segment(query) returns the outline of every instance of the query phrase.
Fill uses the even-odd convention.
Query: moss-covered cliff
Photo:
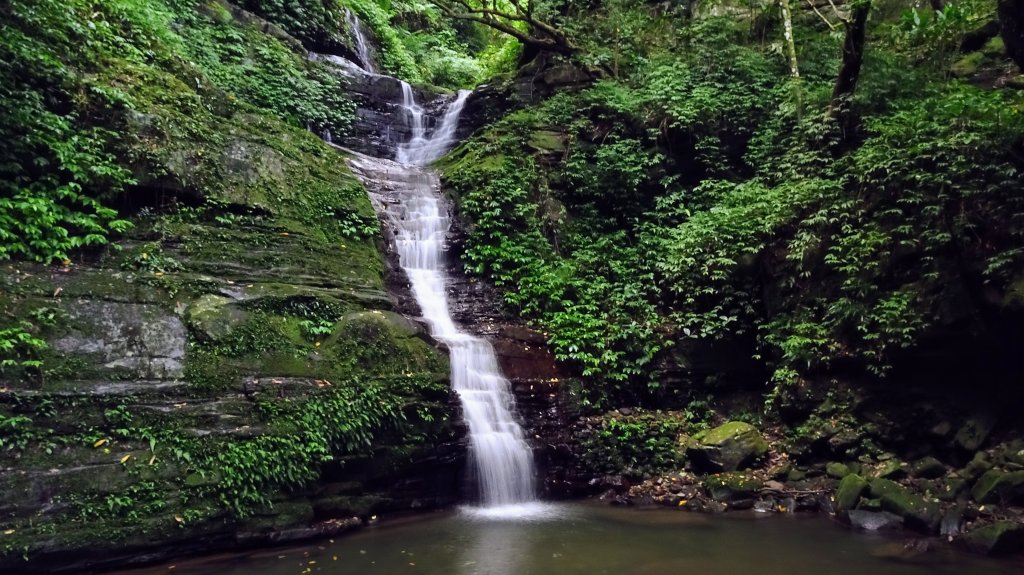
[[[0,270],[0,325],[4,352],[0,384],[0,564],[4,570],[51,571],[151,559],[164,554],[335,532],[380,511],[430,507],[455,500],[463,452],[447,376],[447,362],[418,325],[397,314],[385,284],[386,267],[378,224],[365,191],[347,169],[343,156],[307,129],[344,132],[355,107],[345,98],[343,81],[307,57],[303,46],[277,26],[223,2],[14,2],[4,6],[4,140],[4,219],[6,256],[21,257]]]

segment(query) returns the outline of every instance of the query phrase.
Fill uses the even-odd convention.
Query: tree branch
[[[574,53],[578,48],[564,33],[552,25],[537,19],[533,14],[534,5],[533,0],[526,0],[525,6],[522,0],[506,0],[512,10],[503,10],[498,7],[496,0],[474,4],[467,0],[429,0],[448,17],[482,24],[515,38],[525,45],[540,49],[568,55]],[[530,31],[526,32],[517,29],[516,23],[526,24]]]

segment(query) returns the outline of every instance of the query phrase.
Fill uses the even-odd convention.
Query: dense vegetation
[[[763,424],[776,453],[845,469],[900,474],[897,441],[915,455],[941,435],[939,474],[958,469],[960,494],[985,473],[1020,472],[1022,448],[1012,422],[998,448],[982,453],[997,418],[921,407],[930,429],[916,430],[859,392],[872,387],[896,395],[923,364],[926,379],[962,362],[997,393],[983,399],[992,405],[1021,394],[1019,349],[1024,339],[1024,84],[1017,0],[968,0],[920,6],[900,0],[855,0],[828,8],[739,2],[372,0],[9,0],[0,7],[0,372],[0,467],[38,473],[1,473],[0,557],[67,549],[225,535],[226,526],[263,534],[329,517],[367,515],[388,499],[372,492],[374,481],[390,481],[454,438],[443,359],[385,293],[379,227],[363,188],[317,133],[345,136],[356,116],[345,80],[308,52],[353,56],[352,15],[367,28],[378,68],[431,93],[489,82],[486,117],[496,117],[438,165],[464,227],[464,268],[497,284],[508,308],[536,326],[573,379],[566,394],[583,415],[575,424],[580,467],[593,475],[622,474],[637,482],[680,467],[726,416],[736,432],[758,436],[763,458],[769,445],[749,423]],[[78,345],[83,338],[110,343],[108,319],[125,330],[123,356],[112,359]],[[976,382],[951,375],[927,383],[963,391]],[[775,468],[773,478],[799,477],[805,470]],[[11,500],[29,488],[28,508]]]
[[[512,114],[456,152],[444,170],[470,228],[465,266],[506,286],[506,301],[547,331],[555,354],[581,370],[589,400],[651,401],[669,394],[687,395],[687,388],[665,389],[665,374],[696,349],[732,342],[769,366],[768,407],[780,387],[831,372],[885,376],[901,353],[953,327],[972,337],[1019,341],[1020,295],[1024,257],[1024,197],[1020,192],[1024,122],[1021,92],[949,76],[951,66],[962,75],[1014,76],[1015,67],[999,55],[1000,38],[992,38],[982,51],[964,56],[957,48],[995,13],[993,2],[949,5],[941,12],[884,5],[874,11],[859,85],[840,117],[831,112],[844,37],[811,11],[796,15],[796,44],[800,76],[792,77],[776,12],[755,10],[740,17],[694,17],[687,9],[604,2],[595,14],[571,5],[563,23],[580,48],[573,58],[589,69],[604,68],[604,78],[576,92],[561,92],[539,105]]]
[[[4,8],[3,39],[0,43],[3,117],[0,135],[7,141],[0,164],[0,259],[27,258],[45,262],[67,259],[72,249],[105,244],[111,234],[123,233],[131,224],[113,208],[138,185],[137,173],[158,174],[153,142],[140,141],[133,124],[146,120],[155,108],[167,112],[153,128],[164,137],[209,138],[206,118],[227,120],[250,109],[264,110],[297,127],[344,135],[355,112],[338,78],[321,65],[307,61],[295,39],[282,32],[271,38],[255,25],[241,25],[249,16],[234,17],[229,3],[169,0],[104,0],[100,2],[9,2]],[[390,13],[370,1],[351,6],[365,17],[383,41],[380,51],[384,68],[411,80],[458,86],[477,82],[492,66],[508,65],[509,49],[500,41],[491,67],[467,55],[471,43],[477,53],[494,44],[480,28],[451,28],[427,7],[393,5]],[[322,36],[343,34],[342,4],[252,3],[251,7],[271,18],[311,46],[332,47]],[[392,20],[409,21],[415,32],[390,26]]]

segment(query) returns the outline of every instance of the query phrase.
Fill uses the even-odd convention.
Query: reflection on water
[[[509,529],[509,524],[492,522],[480,524],[478,530],[469,538],[470,542],[464,550],[463,559],[459,572],[463,575],[517,575],[521,568],[519,560],[524,553],[529,553],[530,547],[529,541],[513,544],[511,540],[519,535],[516,529]]]
[[[577,504],[550,507],[559,512],[533,516],[532,520],[488,519],[466,512],[443,513],[419,519],[380,524],[344,538],[310,547],[290,548],[259,555],[237,555],[176,564],[173,573],[193,575],[295,575],[318,573],[329,575],[741,575],[1019,575],[1024,572],[1020,563],[1000,562],[955,552],[951,547],[937,542],[926,554],[905,551],[903,540],[853,533],[821,517],[789,517],[734,514],[712,517],[670,510],[634,510]],[[169,573],[165,566],[131,573],[151,575]]]

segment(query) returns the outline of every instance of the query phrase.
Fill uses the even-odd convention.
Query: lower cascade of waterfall
[[[493,347],[488,341],[463,331],[454,323],[449,310],[444,252],[446,235],[450,226],[448,215],[439,193],[438,175],[427,166],[445,153],[454,140],[459,117],[469,93],[463,90],[451,102],[433,130],[428,135],[424,109],[416,102],[412,88],[403,81],[401,111],[411,127],[411,139],[397,148],[395,161],[360,155],[350,161],[355,170],[377,194],[370,194],[376,206],[393,225],[400,264],[410,279],[413,294],[434,337],[449,347],[452,388],[458,393],[469,430],[471,467],[479,489],[480,506],[466,509],[473,515],[504,518],[533,518],[546,515],[551,509],[537,501],[535,481],[536,471],[532,452],[515,414],[515,404],[509,381],[501,374]]]

